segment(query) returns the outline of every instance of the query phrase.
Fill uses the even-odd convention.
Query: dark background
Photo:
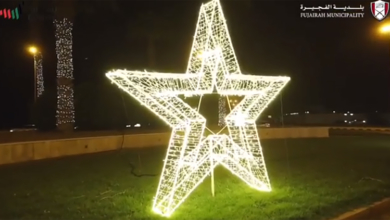
[[[374,111],[388,112],[390,96],[390,35],[378,34],[378,28],[387,22],[374,19],[369,10],[369,1],[305,1],[255,1],[221,0],[222,5],[236,54],[243,73],[262,75],[289,75],[292,79],[282,94],[284,112],[312,111],[316,112],[337,111],[369,112]],[[80,1],[76,6],[76,16],[74,22],[74,68],[75,86],[87,82],[99,85],[107,81],[103,75],[111,69],[124,68],[141,70],[145,69],[163,72],[184,72],[186,68],[200,6],[203,1],[165,1],[116,1],[116,8],[111,9],[111,1]],[[45,81],[45,87],[54,91],[56,86],[56,61],[53,16],[54,3],[48,1],[41,4],[37,9],[42,21],[34,22],[28,10],[24,11],[20,20],[7,20],[0,17],[0,127],[18,126],[29,122],[33,96],[33,58],[25,49],[32,44],[39,45],[44,57],[43,69]],[[300,18],[300,5],[317,6],[336,3],[340,6],[358,7],[361,3],[365,8],[365,19],[308,19]],[[152,68],[148,67],[147,46],[146,40],[136,36],[140,26],[148,24],[137,23],[139,15],[152,13],[156,21],[164,21],[167,27],[160,31],[161,38],[156,41],[156,65]],[[276,114],[280,113],[281,101],[280,96],[267,111]],[[19,2],[0,2],[0,8],[14,8]],[[26,1],[26,9],[32,2]]]

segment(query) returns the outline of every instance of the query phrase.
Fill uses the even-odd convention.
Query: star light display
[[[57,127],[65,124],[74,123],[75,114],[74,113],[74,100],[73,83],[72,85],[73,77],[73,67],[72,48],[73,44],[72,39],[72,33],[73,23],[66,18],[61,19],[55,19],[54,22],[56,30],[55,29],[56,45],[56,50],[58,62],[57,63],[57,113]]]
[[[42,53],[38,52],[38,53],[34,55],[35,68],[36,74],[36,80],[37,88],[36,86],[37,92],[37,97],[40,97],[44,91],[44,87],[43,70],[43,58]]]
[[[242,74],[235,56],[220,3],[218,0],[213,0],[201,6],[191,53],[187,70],[185,74],[164,73],[156,73],[137,71],[117,70],[109,72],[106,75],[110,80],[153,112],[173,128],[157,191],[153,204],[153,210],[164,216],[170,216],[201,182],[210,174],[217,165],[222,165],[249,185],[257,190],[270,191],[271,188],[265,164],[255,121],[260,114],[282,89],[291,78],[288,77],[255,76]],[[206,135],[206,119],[196,110],[182,100],[178,95],[191,96],[201,96],[212,93],[216,90],[222,96],[236,95],[244,97],[242,101],[235,106],[225,118],[228,134],[213,133]]]

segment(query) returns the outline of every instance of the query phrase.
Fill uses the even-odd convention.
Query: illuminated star
[[[117,70],[106,74],[109,79],[162,119],[173,129],[158,188],[153,205],[153,210],[161,215],[170,216],[174,211],[211,172],[218,165],[222,165],[255,189],[266,191],[270,192],[271,188],[265,164],[255,121],[261,113],[289,81],[290,77],[278,77],[243,75],[240,70],[230,39],[222,10],[218,0],[214,0],[201,6],[195,38],[186,74],[160,73],[154,73],[137,71]],[[206,119],[178,96],[201,96],[212,93],[215,89],[221,96],[234,95],[246,96],[243,100],[234,107],[224,120],[229,131],[229,135],[214,133],[208,136],[204,134],[206,127]]]

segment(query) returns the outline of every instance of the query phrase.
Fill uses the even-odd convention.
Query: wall
[[[6,164],[51,158],[100,152],[113,150],[117,150],[123,145],[124,148],[136,148],[162,146],[166,147],[170,137],[170,133],[150,133],[148,134],[138,134],[119,136],[106,136],[82,138],[48,140],[1,144],[0,145],[0,164]],[[296,128],[263,128],[259,129],[259,134],[262,139],[284,138],[304,138],[329,137],[329,127],[313,127],[315,128],[300,127]]]

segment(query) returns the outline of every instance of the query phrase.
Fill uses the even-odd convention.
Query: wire
[[[129,161],[128,162],[131,169],[130,172],[133,176],[138,177],[154,177],[158,175],[159,174],[138,174],[135,172],[136,168],[134,164]],[[121,92],[121,97],[124,110],[126,118],[126,121],[129,121],[129,119],[125,102],[123,97],[122,90]],[[123,128],[122,137],[122,141],[120,147],[119,153],[121,153],[123,149],[125,138],[125,128]],[[139,164],[141,167],[141,161],[139,152],[138,151]],[[123,158],[126,160],[127,162],[127,158]]]
[[[137,174],[135,171],[135,166],[131,163],[129,163],[130,167],[131,167],[131,171],[130,172],[133,176],[138,177],[154,177],[158,175],[156,174]]]

